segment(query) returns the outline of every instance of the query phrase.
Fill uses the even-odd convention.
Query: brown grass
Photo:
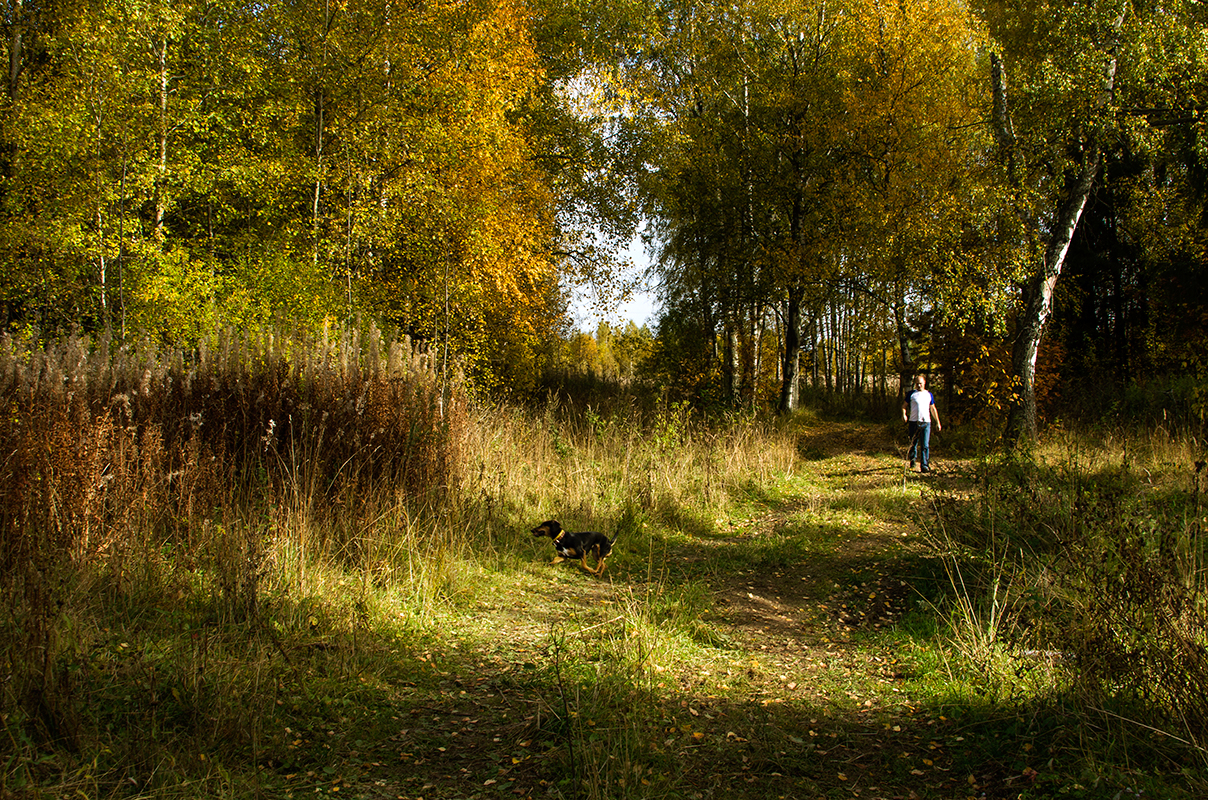
[[[256,619],[262,581],[271,567],[275,576],[288,567],[298,579],[310,561],[374,562],[362,535],[363,509],[400,503],[419,509],[433,507],[457,479],[463,415],[457,402],[441,410],[440,389],[425,360],[406,340],[386,342],[374,329],[338,331],[317,339],[228,333],[189,352],[142,343],[130,348],[79,334],[42,343],[0,339],[0,567],[0,642],[8,675],[0,684],[0,708],[7,719],[27,719],[36,735],[69,743],[79,735],[79,701],[61,655],[84,644],[90,604],[100,598],[119,603],[136,595],[180,598],[199,575],[223,619],[239,622]]]

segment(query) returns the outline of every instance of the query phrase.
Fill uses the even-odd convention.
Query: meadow
[[[0,339],[0,722],[0,798],[375,798],[1045,798],[1193,798],[1208,795],[1208,633],[1203,502],[1204,446],[1192,430],[1051,430],[1028,458],[997,453],[956,430],[935,443],[936,472],[927,478],[906,470],[901,425],[800,412],[788,419],[709,415],[654,393],[573,398],[554,392],[530,403],[487,403],[443,382],[427,353],[368,328],[310,337],[228,334],[189,351],[72,336],[41,345]],[[607,533],[617,543],[602,577],[552,562],[552,547],[529,530],[546,518]]]

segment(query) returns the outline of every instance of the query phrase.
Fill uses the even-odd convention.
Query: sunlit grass
[[[1037,453],[1039,468],[986,459],[983,471],[951,465],[941,481],[911,476],[874,426],[846,451],[822,451],[819,420],[706,419],[687,405],[592,407],[554,399],[533,407],[467,407],[453,425],[434,422],[420,392],[412,413],[439,434],[423,442],[427,484],[401,463],[362,462],[317,423],[274,441],[257,417],[241,435],[247,462],[212,457],[200,446],[168,452],[100,415],[85,453],[111,499],[70,483],[74,444],[37,425],[68,495],[91,505],[61,530],[79,534],[47,583],[11,583],[5,595],[19,622],[0,622],[9,661],[26,671],[5,685],[4,791],[70,796],[245,797],[351,793],[372,749],[389,747],[394,796],[421,796],[424,784],[402,783],[474,733],[477,702],[490,714],[502,769],[483,792],[537,761],[551,797],[665,797],[728,789],[759,797],[758,780],[775,781],[777,795],[821,796],[853,786],[824,768],[833,749],[875,763],[899,795],[929,766],[905,744],[957,716],[994,729],[960,764],[971,771],[1034,739],[1069,776],[1092,763],[1108,774],[1144,750],[1100,751],[1085,715],[1087,742],[1080,754],[1046,724],[1092,697],[1100,714],[1122,712],[1076,685],[1061,646],[1040,639],[1043,615],[1085,594],[1086,582],[1055,589],[1051,540],[1079,501],[1111,495],[1127,519],[1177,521],[1176,556],[1188,576],[1203,575],[1189,499],[1196,445],[1162,436],[1053,437]],[[573,564],[551,565],[552,547],[528,532],[546,518],[608,534],[617,544],[603,577],[585,575]],[[52,681],[42,684],[42,707],[12,687],[44,681],[26,633],[53,647]],[[401,426],[398,453],[411,445]]]

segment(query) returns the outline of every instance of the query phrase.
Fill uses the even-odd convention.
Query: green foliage
[[[973,264],[956,243],[975,210],[976,179],[968,180],[980,143],[973,131],[976,25],[957,4],[924,2],[898,7],[852,2],[832,9],[767,3],[670,16],[652,56],[632,68],[659,127],[653,136],[663,166],[643,183],[660,245],[664,319],[660,329],[662,369],[674,383],[728,402],[793,408],[801,382],[857,395],[872,386],[888,395],[889,374],[914,368],[907,347],[907,297],[924,309],[939,298],[930,281],[945,266]]]
[[[532,110],[557,99],[541,91],[546,77],[531,32],[536,19],[518,3],[500,2],[465,7],[436,3],[400,17],[387,3],[372,1],[323,7],[276,3],[252,11],[234,4],[129,6],[115,3],[76,7],[54,19],[31,16],[23,33],[4,40],[16,80],[4,97],[0,252],[8,266],[0,283],[0,327],[32,324],[45,330],[112,329],[121,337],[147,332],[173,339],[195,339],[226,323],[245,326],[283,319],[313,330],[326,319],[351,320],[365,314],[428,341],[446,341],[485,387],[531,382],[560,328],[561,304],[555,218],[560,197],[550,163],[539,164]]]
[[[601,322],[593,336],[583,332],[574,333],[565,344],[566,363],[574,373],[593,376],[622,386],[632,384],[642,373],[654,345],[654,338],[647,328],[631,321],[622,329],[615,329],[606,322]]]
[[[1121,464],[1095,462],[1089,451],[1071,451],[1055,463],[1011,460],[981,465],[977,479],[983,485],[976,504],[942,496],[937,507],[950,558],[949,576],[958,589],[952,628],[970,665],[984,672],[983,683],[993,691],[1014,691],[1013,669],[1027,663],[1052,662],[1071,665],[1068,689],[1092,707],[1105,707],[1124,717],[1150,719],[1167,731],[1202,745],[1208,732],[1208,710],[1198,689],[1208,677],[1208,589],[1203,578],[1201,470],[1185,464],[1162,464],[1160,479],[1128,458]]]

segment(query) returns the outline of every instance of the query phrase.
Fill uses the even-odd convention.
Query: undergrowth
[[[1032,459],[988,458],[972,467],[974,492],[937,492],[929,528],[953,590],[944,608],[952,657],[943,666],[954,687],[964,685],[975,703],[1005,704],[1040,703],[1058,708],[1083,730],[1099,732],[1078,744],[1087,761],[1129,759],[1186,773],[1191,785],[1203,788],[1202,774],[1208,757],[1208,581],[1202,490],[1204,469],[1196,444],[1162,437],[1123,437],[1089,446],[1085,437],[1056,436]]]
[[[0,721],[0,797],[443,796],[438,773],[487,770],[474,795],[577,797],[759,796],[761,781],[798,796],[879,796],[830,765],[849,756],[869,766],[883,795],[959,796],[958,784],[1028,787],[1020,796],[1108,796],[1126,786],[1159,794],[1172,773],[1187,787],[1203,787],[1205,629],[1202,485],[1194,452],[1169,443],[1071,439],[1032,462],[989,458],[932,486],[911,479],[878,433],[858,469],[845,461],[816,417],[703,419],[690,405],[616,397],[588,404],[557,395],[527,407],[472,402],[455,386],[441,386],[422,349],[373,331],[333,330],[321,339],[228,333],[191,351],[73,336],[47,343],[0,340]],[[780,632],[802,675],[725,630],[719,586],[821,626]],[[545,565],[551,554],[528,531],[550,517],[575,530],[601,529],[617,542],[604,581]],[[911,518],[930,532],[932,550],[887,551],[912,539]],[[948,747],[952,753],[935,785],[918,781]],[[1051,763],[1041,774],[1027,757],[1032,747]]]
[[[608,530],[655,588],[626,605],[619,648],[639,647],[627,668],[598,682],[621,692],[643,662],[640,630],[654,631],[651,614],[706,638],[710,635],[659,588],[665,569],[648,530],[703,502],[723,505],[731,493],[791,466],[792,440],[756,423],[714,428],[698,425],[687,405],[648,412],[632,404],[579,409],[553,397],[535,413],[507,407],[471,407],[455,387],[440,386],[425,352],[372,330],[331,330],[321,339],[228,332],[189,351],[142,342],[132,347],[78,334],[43,343],[0,339],[0,541],[2,784],[5,792],[75,792],[90,796],[204,796],[263,789],[258,764],[288,771],[297,758],[280,721],[284,712],[334,714],[352,676],[398,674],[398,661],[385,655],[472,608],[504,570],[517,569],[529,528],[547,516]]]

